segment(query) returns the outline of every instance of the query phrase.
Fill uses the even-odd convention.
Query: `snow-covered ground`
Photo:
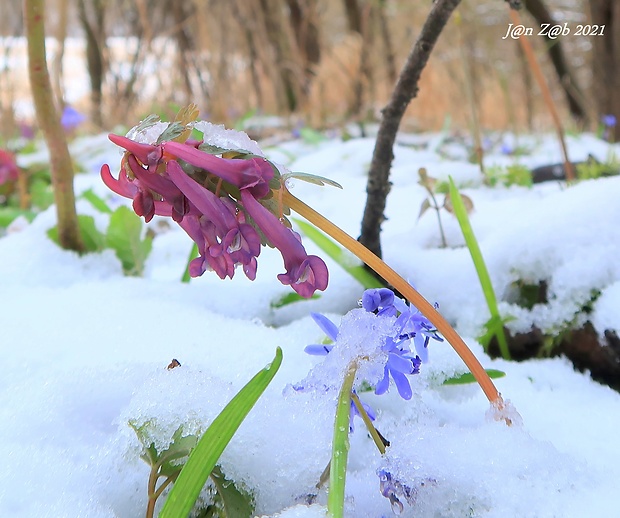
[[[356,305],[363,288],[327,257],[331,282],[322,297],[274,309],[270,304],[291,290],[275,280],[283,270],[280,255],[269,249],[260,254],[257,281],[249,282],[240,272],[229,282],[208,273],[186,285],[179,282],[192,242],[176,225],[164,228],[157,217],[151,225],[158,230],[143,278],[124,277],[120,263],[112,251],[82,257],[60,249],[45,236],[56,219],[52,208],[39,215],[31,225],[17,224],[0,241],[0,325],[4,366],[0,384],[0,517],[136,517],[145,514],[148,467],[140,458],[140,444],[127,422],[151,422],[163,442],[182,424],[188,432],[203,430],[237,391],[282,348],[283,366],[221,457],[222,472],[254,495],[257,515],[278,513],[298,505],[281,516],[321,516],[323,506],[304,507],[330,457],[336,395],[292,391],[322,359],[304,354],[304,347],[324,338],[309,313],[322,312],[335,321]],[[451,175],[475,204],[471,219],[500,301],[516,280],[547,282],[549,302],[527,309],[502,301],[501,314],[517,317],[508,326],[515,332],[535,326],[549,333],[583,323],[582,307],[597,289],[600,293],[588,317],[598,332],[620,329],[620,176],[569,185],[554,182],[528,187],[483,187],[478,167],[466,161],[463,146],[446,146],[439,134],[404,139],[397,148],[383,234],[384,259],[415,286],[459,330],[485,367],[506,372],[495,384],[523,418],[522,426],[509,427],[488,417],[489,404],[477,385],[442,386],[443,380],[467,370],[448,344],[431,341],[429,361],[412,380],[414,395],[410,401],[401,400],[394,387],[382,397],[366,391],[360,397],[377,411],[376,426],[392,445],[382,459],[358,418],[351,438],[346,503],[348,516],[377,518],[393,514],[389,500],[381,495],[377,471],[384,468],[412,492],[411,504],[404,503],[403,517],[555,517],[616,516],[620,471],[620,395],[577,371],[563,358],[508,362],[487,357],[475,338],[490,315],[456,220],[448,213],[441,214],[449,248],[440,248],[436,216],[431,210],[416,220],[426,193],[417,183],[420,166],[442,181]],[[291,141],[265,149],[268,157],[293,169],[325,176],[342,184],[343,190],[295,182],[291,192],[357,237],[365,198],[365,173],[375,144],[371,138],[314,142]],[[121,154],[103,135],[74,141],[74,158],[87,172],[76,177],[77,192],[90,188],[113,204],[126,203],[104,187],[97,172],[104,162],[116,172]],[[552,137],[520,137],[531,153],[517,159],[496,153],[486,156],[486,165],[520,163],[531,167],[561,161],[559,147]],[[571,160],[585,160],[589,153],[604,161],[614,149],[591,135],[568,138]],[[93,216],[103,230],[108,218],[80,199],[77,211]],[[173,357],[182,367],[166,370]],[[306,238],[306,249],[321,254]],[[324,488],[316,503],[327,501]]]

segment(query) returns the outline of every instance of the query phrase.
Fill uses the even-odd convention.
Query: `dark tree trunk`
[[[548,53],[562,87],[564,91],[570,112],[576,121],[583,123],[587,123],[587,112],[583,102],[583,96],[579,88],[569,65],[566,60],[562,44],[560,38],[556,39],[551,39],[546,36]],[[524,5],[527,10],[541,27],[545,24],[552,26],[557,23],[547,9],[542,0],[524,0]]]
[[[291,25],[300,51],[306,64],[307,69],[319,63],[321,55],[319,29],[316,0],[306,0],[302,2],[298,0],[287,0],[290,16]]]
[[[284,26],[282,18],[281,5],[279,1],[271,0],[259,0],[268,40],[273,50],[287,102],[287,107],[290,112],[294,112],[300,104],[301,84],[296,68],[296,61],[293,55],[288,35]]]
[[[193,47],[193,43],[185,28],[187,16],[184,7],[184,3],[175,0],[171,0],[169,7],[172,11],[174,18],[176,27],[175,36],[177,44],[179,73],[183,79],[183,84],[185,92],[185,104],[189,104],[193,98],[191,81],[189,74],[190,65],[188,57]]]
[[[345,9],[348,25],[348,30],[352,32],[362,33],[362,11],[359,4],[358,0],[344,0]]]
[[[599,116],[608,115],[614,115],[617,121],[620,121],[620,3],[616,0],[590,0],[591,20],[593,25],[605,26],[604,35],[591,37],[593,46],[592,59],[593,85],[597,111]],[[617,129],[613,133],[616,141],[620,141],[620,133]]]
[[[417,95],[419,79],[434,46],[454,9],[458,6],[461,0],[436,0],[413,48],[409,55],[390,99],[383,111],[383,116],[377,137],[369,172],[367,188],[367,200],[363,217],[359,241],[377,256],[381,257],[380,233],[382,223],[385,219],[384,214],[387,196],[390,189],[389,175],[393,158],[393,147],[400,122],[411,100]]]
[[[87,66],[90,78],[91,92],[91,118],[93,123],[101,127],[103,126],[102,113],[102,89],[105,69],[103,55],[103,49],[105,45],[104,20],[105,11],[104,6],[105,0],[94,0],[90,1],[88,10],[86,4],[87,0],[79,0],[79,18],[86,36],[86,46]],[[89,17],[89,9],[91,12]]]

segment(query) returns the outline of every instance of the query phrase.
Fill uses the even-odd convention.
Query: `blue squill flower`
[[[64,109],[61,118],[61,124],[66,131],[71,131],[76,128],[86,120],[86,117],[80,113],[72,107],[67,105]]]
[[[365,291],[362,297],[361,302],[362,307],[367,311],[372,312],[377,312],[377,315],[396,316],[397,312],[394,302],[395,297],[393,292],[386,288],[380,288],[376,289],[369,289]]]
[[[408,400],[412,398],[412,391],[407,375],[418,374],[421,362],[419,356],[412,356],[408,350],[399,346],[392,338],[387,338],[386,343],[381,349],[387,353],[387,360],[384,367],[384,376],[377,384],[375,388],[375,394],[380,395],[386,393],[389,387],[390,376],[393,380],[399,394],[403,399]]]
[[[383,366],[383,375],[375,387],[375,394],[380,395],[386,393],[392,379],[399,394],[403,399],[408,400],[412,398],[412,391],[408,376],[419,373],[421,363],[428,360],[428,344],[431,338],[439,341],[443,340],[427,318],[422,315],[416,308],[406,304],[404,300],[397,298],[391,290],[385,288],[365,290],[360,303],[364,310],[376,314],[377,318],[396,318],[394,322],[395,331],[393,335],[386,337],[380,346],[380,350],[385,356],[385,362]],[[312,314],[313,319],[333,342],[337,342],[339,331],[335,324],[321,314]],[[311,344],[304,349],[308,354],[325,356],[333,350],[335,344]],[[416,354],[411,351],[410,345],[413,341]]]
[[[601,121],[605,127],[610,128],[615,127],[617,123],[616,117],[614,115],[610,114],[606,114],[601,117]]]

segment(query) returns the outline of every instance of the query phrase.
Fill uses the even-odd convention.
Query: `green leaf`
[[[366,289],[385,287],[378,279],[364,268],[353,255],[345,251],[336,243],[327,236],[313,226],[298,219],[293,219],[299,227],[301,231],[332,259],[361,284]]]
[[[307,182],[316,185],[323,186],[328,185],[342,189],[342,186],[338,183],[334,181],[324,177],[307,173],[299,172],[292,172],[283,174],[282,178],[285,182],[288,178],[292,178]]]
[[[106,240],[104,235],[96,228],[94,219],[92,216],[82,215],[78,215],[78,224],[85,247],[88,252],[101,252],[105,247]]]
[[[158,145],[164,142],[171,141],[175,139],[181,135],[187,130],[185,125],[175,121],[170,123],[157,139],[154,145]]]
[[[325,136],[319,132],[311,128],[307,127],[302,127],[299,131],[301,137],[305,143],[312,144],[316,145],[326,140]]]
[[[349,448],[349,433],[350,417],[351,395],[358,365],[354,362],[349,365],[339,394],[336,413],[332,446],[332,454],[330,464],[330,472],[328,498],[328,511],[331,518],[342,518],[344,514],[344,505],[346,474]]]
[[[150,114],[143,120],[134,128],[134,133],[138,133],[147,129],[151,127],[160,122],[160,117],[155,114]]]
[[[308,298],[301,297],[300,295],[294,292],[291,292],[284,295],[275,301],[271,301],[270,307],[274,309],[280,308],[289,304],[295,303],[300,301],[309,300]],[[317,299],[321,296],[315,293],[309,299]]]
[[[458,376],[446,379],[443,383],[443,385],[457,385],[464,384],[475,383],[476,381],[475,377],[469,372]],[[503,378],[506,374],[502,371],[491,369],[485,369],[485,371],[491,379]]]
[[[105,236],[97,230],[93,217],[85,215],[77,215],[78,225],[86,252],[101,252],[105,247]],[[47,231],[48,237],[57,244],[59,244],[58,235],[58,229],[56,225]]]
[[[44,179],[33,179],[28,190],[31,197],[31,202],[33,206],[42,210],[47,208],[54,203],[54,196],[52,187],[50,183]]]
[[[219,466],[216,466],[211,473],[210,477],[214,484],[217,492],[217,498],[221,507],[220,511],[219,518],[252,518],[254,511],[251,496],[239,490],[236,486],[233,481],[226,479]]]
[[[102,198],[95,194],[92,189],[88,189],[88,190],[82,193],[81,197],[85,199],[90,202],[93,207],[102,213],[112,214],[112,211],[107,204]]]
[[[152,237],[148,236],[141,240],[142,227],[142,223],[139,217],[127,207],[123,206],[115,210],[111,215],[106,237],[106,245],[114,250],[117,256],[121,262],[126,275],[139,276],[143,274],[145,262],[152,248]]]
[[[280,367],[282,360],[282,351],[278,346],[273,362],[254,376],[238,394],[232,399],[215,419],[200,439],[182,470],[169,494],[161,512],[158,518],[172,518],[187,517],[209,476],[214,469],[217,461],[239,427],[271,381]]]
[[[32,221],[36,214],[29,210],[25,210],[13,207],[0,207],[0,228],[5,228],[9,226],[14,220],[20,216],[24,216],[28,221]]]
[[[501,324],[501,316],[498,308],[497,301],[487,268],[477,241],[469,220],[466,206],[451,176],[449,179],[449,193],[454,213],[457,218],[475,267],[491,317],[492,325],[497,319]],[[495,333],[497,337],[501,355],[505,359],[510,359],[510,354],[505,334],[502,325]],[[487,349],[485,345],[485,353]]]

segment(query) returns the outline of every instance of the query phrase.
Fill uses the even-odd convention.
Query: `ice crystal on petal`
[[[206,144],[228,150],[248,152],[258,156],[264,156],[263,152],[256,141],[252,140],[245,132],[225,128],[224,125],[216,125],[206,121],[199,121],[194,124],[194,129],[203,133],[203,139]]]
[[[153,121],[150,123],[148,119],[133,127],[126,135],[127,138],[136,142],[146,144],[155,144],[160,136],[168,127],[169,123],[158,121]],[[144,126],[143,123],[147,123]]]

